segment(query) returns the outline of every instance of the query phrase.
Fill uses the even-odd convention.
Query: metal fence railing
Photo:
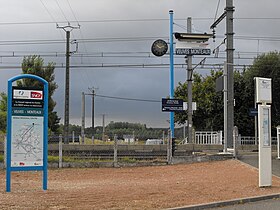
[[[163,142],[165,144],[153,145],[146,145],[144,141],[125,142],[124,140],[119,140],[116,135],[110,140],[105,141],[87,138],[84,143],[81,142],[81,138],[78,136],[73,136],[69,137],[69,142],[65,143],[62,135],[58,136],[49,136],[49,143],[48,148],[49,162],[59,164],[58,166],[62,167],[65,163],[77,163],[85,162],[93,164],[97,162],[107,162],[115,165],[121,163],[132,163],[148,161],[159,162],[170,162],[171,146],[170,141],[171,137],[167,135]],[[192,152],[197,151],[211,150],[216,151],[223,150],[222,141],[222,132],[196,132],[194,145],[190,144],[179,144],[178,139],[177,142],[175,151],[172,151],[172,155],[176,157],[189,156]],[[248,136],[239,136],[238,141],[238,145],[255,145],[255,138]],[[0,155],[3,162],[4,155],[5,135],[0,135]],[[277,138],[272,136],[272,145],[277,145]]]
[[[258,137],[256,142],[255,140],[255,137],[251,136],[241,136],[239,139],[239,145],[257,145],[258,143]],[[277,137],[271,137],[271,144],[273,145],[277,145]]]
[[[222,131],[196,131],[195,134],[195,144],[222,144]]]
[[[166,162],[167,154],[167,145],[148,145],[142,144],[145,142],[139,143],[140,142],[129,143],[118,140],[116,136],[113,141],[109,141],[105,142],[100,140],[91,141],[86,144],[69,142],[68,144],[64,144],[62,135],[58,137],[58,143],[55,137],[50,139],[55,139],[55,141],[51,141],[48,148],[49,154],[49,159],[56,163],[58,162],[58,166],[61,167],[66,164],[71,163],[80,163],[85,162],[94,164],[95,163],[105,162],[110,163],[114,165],[122,163],[132,163],[142,161],[152,161],[156,160],[159,161]]]

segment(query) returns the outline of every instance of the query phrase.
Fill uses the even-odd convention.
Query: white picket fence
[[[222,131],[196,131],[195,134],[195,144],[222,144]]]
[[[222,131],[197,131],[195,132],[194,143],[197,144],[216,144],[220,145],[223,144],[223,135]],[[258,144],[258,140],[256,143],[255,141],[255,137],[249,136],[240,136],[239,134],[238,140],[238,144],[241,145],[253,145]],[[272,137],[271,142],[272,145],[277,145],[277,137]],[[188,142],[188,140],[186,139],[182,141],[183,145],[184,143],[187,144]]]
[[[194,143],[197,144],[212,144],[212,145],[216,144],[221,145],[223,141],[222,131],[196,131],[194,137]],[[187,144],[189,143],[187,138],[180,143],[181,144]]]
[[[258,138],[256,143],[255,138],[256,137],[248,136],[240,136],[242,137],[238,138],[239,142],[237,143],[240,145],[257,145],[258,143]],[[271,137],[271,144],[273,145],[277,145],[277,137]]]

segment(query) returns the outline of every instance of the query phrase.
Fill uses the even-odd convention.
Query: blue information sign
[[[162,112],[178,112],[183,111],[183,99],[172,99],[162,98]]]
[[[34,75],[24,74],[12,78],[8,80],[8,104],[7,127],[7,134],[6,179],[6,191],[11,192],[11,171],[43,171],[43,189],[47,191],[47,173],[48,143],[48,82],[40,77]],[[44,89],[40,89],[29,87],[20,87],[12,86],[13,82],[22,79],[26,79],[26,78],[38,80],[40,82],[44,85]]]

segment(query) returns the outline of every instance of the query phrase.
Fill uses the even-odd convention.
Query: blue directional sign
[[[162,98],[162,112],[177,112],[184,111],[183,108],[183,100],[181,99],[172,99]]]
[[[249,116],[250,116],[254,117],[258,115],[258,109],[256,108],[250,108],[249,111]]]

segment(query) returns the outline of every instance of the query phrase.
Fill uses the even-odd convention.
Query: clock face
[[[168,50],[168,46],[166,42],[163,40],[159,39],[155,41],[152,45],[151,49],[152,53],[156,56],[163,56]]]

